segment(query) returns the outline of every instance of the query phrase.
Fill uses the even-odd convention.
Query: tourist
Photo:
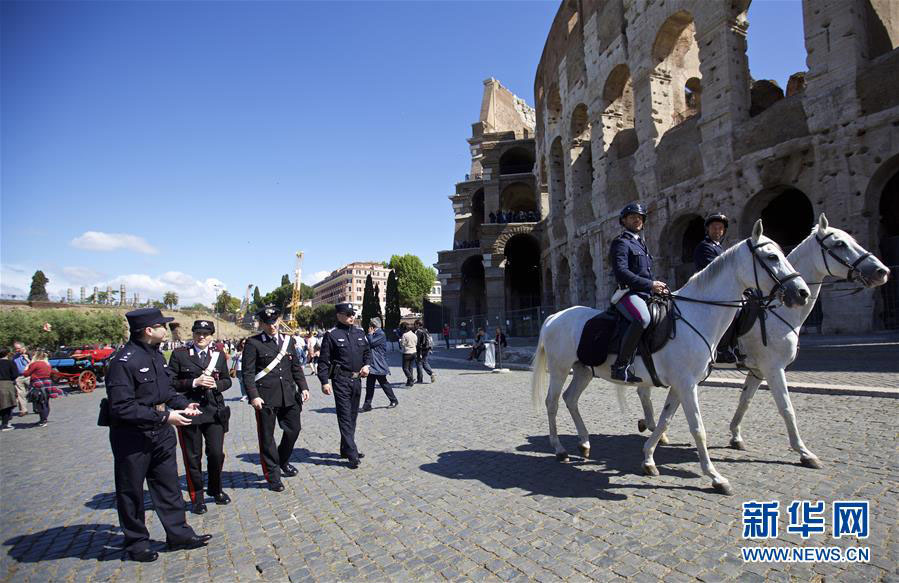
[[[39,417],[38,427],[47,427],[50,408],[50,390],[52,386],[52,369],[48,361],[47,353],[39,349],[35,354],[33,359],[22,375],[30,378],[30,389],[28,393],[29,400],[33,403],[35,410]]]
[[[508,346],[507,341],[506,335],[502,331],[500,327],[496,327],[495,332],[495,341],[497,354],[500,354],[501,351]]]
[[[243,381],[242,372],[242,355],[245,344],[245,340],[243,339],[238,342],[233,358],[232,356],[232,364],[230,373],[232,377],[237,379],[241,394],[240,401],[246,403],[248,399]]]
[[[423,324],[421,320],[415,320],[413,329],[417,339],[416,364],[417,378],[417,383],[423,383],[423,370],[429,374],[432,385],[435,381],[436,377],[428,361],[429,354],[433,348],[433,342],[429,332]]]
[[[443,337],[445,341],[447,351],[450,349],[450,329],[449,325],[445,323],[442,332]]]
[[[416,359],[417,347],[418,340],[416,334],[412,331],[407,323],[403,322],[400,326],[400,343],[402,354],[402,367],[407,379],[406,386],[410,387],[414,385],[413,374],[413,366]]]
[[[14,429],[10,424],[12,412],[17,403],[17,392],[15,384],[15,379],[19,376],[18,369],[11,359],[12,353],[7,347],[0,349],[0,431],[6,431]]]
[[[15,354],[13,361],[17,368],[19,376],[16,378],[15,383],[17,393],[16,397],[19,409],[19,416],[25,416],[27,413],[26,395],[29,387],[29,378],[22,376],[30,361],[27,352],[26,346],[20,342],[14,342],[14,348]]]
[[[397,406],[398,401],[387,379],[390,373],[387,357],[387,337],[381,326],[381,318],[373,317],[370,322],[367,338],[371,352],[371,363],[369,369],[369,375],[366,380],[366,392],[362,412],[372,411],[372,403],[376,383],[380,384],[390,402],[389,408]]]

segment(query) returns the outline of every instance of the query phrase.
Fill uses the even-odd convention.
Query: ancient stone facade
[[[899,2],[888,0],[807,0],[802,3],[808,70],[792,76],[785,95],[773,82],[751,80],[746,56],[749,0],[564,0],[553,22],[535,78],[537,180],[548,239],[542,262],[545,294],[553,296],[557,308],[575,304],[605,304],[613,288],[606,256],[610,240],[619,233],[618,212],[627,202],[639,200],[650,207],[646,238],[655,254],[657,277],[679,287],[692,272],[692,248],[703,236],[702,217],[715,210],[732,217],[727,243],[747,237],[755,219],[763,218],[767,234],[789,249],[808,234],[819,213],[824,211],[832,224],[846,230],[891,266],[899,265],[899,50]],[[866,331],[899,325],[895,317],[896,283],[840,300],[845,284],[826,289],[821,300],[824,332]]]
[[[472,137],[468,139],[472,158],[470,171],[465,180],[456,184],[455,194],[450,197],[455,217],[453,249],[439,252],[437,266],[442,287],[442,300],[445,320],[456,322],[467,318],[477,326],[500,324],[507,313],[515,313],[539,306],[541,302],[540,259],[545,249],[540,210],[546,207],[546,201],[540,202],[534,172],[534,110],[494,79],[484,81],[484,91],[479,119],[472,127]]]

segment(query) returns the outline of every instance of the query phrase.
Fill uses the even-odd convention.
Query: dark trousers
[[[416,354],[402,354],[402,367],[403,371],[407,378],[407,385],[411,385],[414,379],[413,374],[413,368],[416,358]]]
[[[8,407],[0,410],[0,426],[4,427],[8,426],[11,419],[13,407]]]
[[[433,376],[433,371],[428,361],[430,350],[422,350],[416,357],[417,382],[422,383],[423,381],[423,369],[429,376]]]
[[[300,405],[296,404],[288,407],[272,407],[264,405],[260,411],[256,411],[257,427],[261,462],[264,478],[271,483],[280,483],[281,479],[280,467],[288,463],[301,429],[300,412]],[[279,445],[275,446],[274,431],[276,421],[282,429],[282,437]]]
[[[50,410],[50,399],[48,393],[43,400],[39,402],[34,404],[35,413],[39,414],[39,422],[47,422],[49,416]]]
[[[176,445],[175,431],[168,425],[157,431],[146,432],[129,428],[115,427],[110,428],[110,441],[114,458],[116,504],[119,520],[125,539],[125,549],[134,552],[149,549],[149,534],[145,524],[143,484],[146,480],[155,511],[166,533],[167,542],[174,543],[184,542],[195,535],[193,529],[187,524],[182,496],[180,491],[175,449]]]
[[[386,375],[369,375],[366,379],[366,392],[364,402],[365,406],[370,406],[374,395],[376,382],[380,385],[390,402],[398,402],[394,392],[387,380]]]
[[[335,405],[340,436],[340,454],[351,460],[358,460],[358,449],[355,442],[355,432],[361,395],[361,378],[354,379],[343,376],[337,376],[332,381],[332,387],[335,399]]]
[[[179,440],[186,472],[188,489],[191,502],[203,501],[203,485],[202,464],[203,442],[206,441],[207,473],[208,484],[207,492],[212,495],[220,494],[222,487],[222,470],[225,456],[223,449],[225,431],[223,426],[219,423],[206,423],[202,424],[178,427]]]
[[[449,336],[446,336],[444,337],[446,345],[446,349],[449,350],[450,348],[450,341]]]

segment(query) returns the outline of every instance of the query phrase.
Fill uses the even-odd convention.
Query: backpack
[[[421,335],[422,336],[420,348],[422,350],[429,350],[433,348],[433,341],[431,335],[424,328]]]

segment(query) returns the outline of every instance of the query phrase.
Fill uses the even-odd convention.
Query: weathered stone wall
[[[752,84],[746,55],[749,1],[713,2],[702,0],[565,0],[553,22],[535,78],[537,183],[546,191],[546,231],[548,242],[542,265],[547,266],[545,298],[560,308],[592,298],[604,304],[613,291],[606,255],[611,239],[620,232],[616,214],[625,203],[638,199],[650,207],[646,236],[656,255],[656,276],[669,281],[682,280],[691,268],[684,263],[684,233],[697,218],[719,210],[732,218],[728,244],[747,236],[752,223],[782,194],[797,189],[805,195],[815,217],[825,211],[831,223],[849,231],[868,249],[879,254],[882,236],[880,202],[885,184],[899,169],[899,3],[888,0],[805,0],[803,8],[808,71],[791,78],[787,96],[771,82]],[[862,292],[850,302],[836,300],[842,285],[823,293],[824,332],[863,331],[882,328],[883,295],[877,290]],[[589,193],[591,213],[584,206],[584,188]],[[592,175],[585,181],[582,168],[592,167]],[[594,292],[586,290],[592,276]]]

